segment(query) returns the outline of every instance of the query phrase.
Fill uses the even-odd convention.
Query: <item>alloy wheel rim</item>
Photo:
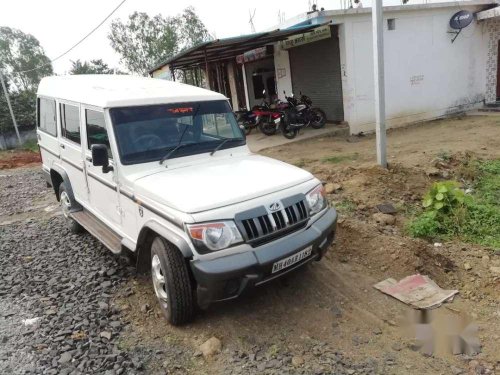
[[[69,218],[70,208],[71,210],[71,203],[68,194],[64,191],[63,191],[60,196],[60,203],[62,211],[62,212],[65,218]]]
[[[155,254],[152,259],[152,279],[155,293],[159,301],[165,309],[168,305],[168,296],[166,292],[166,281],[159,257]]]

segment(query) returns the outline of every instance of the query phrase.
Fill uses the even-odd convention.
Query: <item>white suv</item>
[[[125,76],[77,76],[45,77],[39,85],[37,102],[38,138],[46,180],[53,187],[71,231],[80,232],[83,227],[116,254],[126,250],[134,252],[139,272],[151,272],[154,290],[164,314],[171,324],[181,324],[191,319],[196,306],[205,307],[213,302],[237,298],[245,289],[265,283],[311,261],[320,259],[334,239],[337,217],[336,210],[329,208],[321,182],[304,170],[279,161],[251,153],[247,147],[244,134],[238,126],[227,98],[220,94],[188,85],[148,78]]]

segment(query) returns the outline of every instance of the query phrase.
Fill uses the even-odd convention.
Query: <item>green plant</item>
[[[447,213],[456,207],[464,204],[466,197],[464,193],[460,188],[458,183],[454,181],[445,181],[441,182],[435,182],[424,197],[423,206],[428,212],[437,212]]]
[[[464,193],[456,182],[448,181],[435,183],[424,197],[422,210],[414,216],[407,226],[408,233],[414,237],[433,238],[438,237],[447,239],[455,237],[465,241],[493,247],[500,247],[500,160],[476,161],[468,165],[475,170],[476,179],[471,195]]]
[[[39,151],[38,144],[36,140],[29,140],[23,144],[22,149],[28,151],[37,153]]]
[[[324,158],[320,161],[327,163],[339,163],[345,161],[352,161],[357,159],[358,157],[358,153],[354,153],[356,154],[348,155],[337,155],[329,157]]]
[[[424,212],[413,220],[408,224],[407,229],[411,236],[416,237],[427,238],[431,238],[437,236],[441,232],[441,227],[439,223],[436,219],[436,212]]]
[[[331,202],[340,213],[351,213],[355,211],[356,209],[356,204],[348,199],[345,199],[339,202]]]
[[[439,159],[445,162],[447,162],[451,161],[452,157],[451,153],[448,151],[442,150],[438,152],[437,157]]]

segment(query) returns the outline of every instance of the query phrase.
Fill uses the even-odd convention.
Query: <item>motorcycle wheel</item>
[[[311,110],[313,114],[313,119],[311,122],[311,126],[315,129],[319,129],[325,126],[326,120],[326,115],[324,111],[318,108],[312,108]]]
[[[274,135],[276,132],[276,124],[273,122],[268,122],[260,121],[259,124],[259,128],[262,133],[269,136]]]
[[[244,127],[245,135],[249,135],[251,133],[252,129],[253,128],[249,125],[244,125]]]
[[[283,133],[284,137],[288,139],[292,139],[296,137],[298,133],[298,129],[289,128],[287,129],[283,129]]]

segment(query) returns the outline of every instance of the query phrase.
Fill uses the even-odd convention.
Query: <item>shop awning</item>
[[[250,50],[269,44],[284,40],[291,36],[303,33],[322,26],[330,24],[330,22],[311,25],[300,25],[288,28],[234,37],[214,40],[202,43],[186,50],[169,59],[150,70],[150,74],[168,64],[171,69],[185,69],[203,65],[209,63],[232,59],[238,55]]]

